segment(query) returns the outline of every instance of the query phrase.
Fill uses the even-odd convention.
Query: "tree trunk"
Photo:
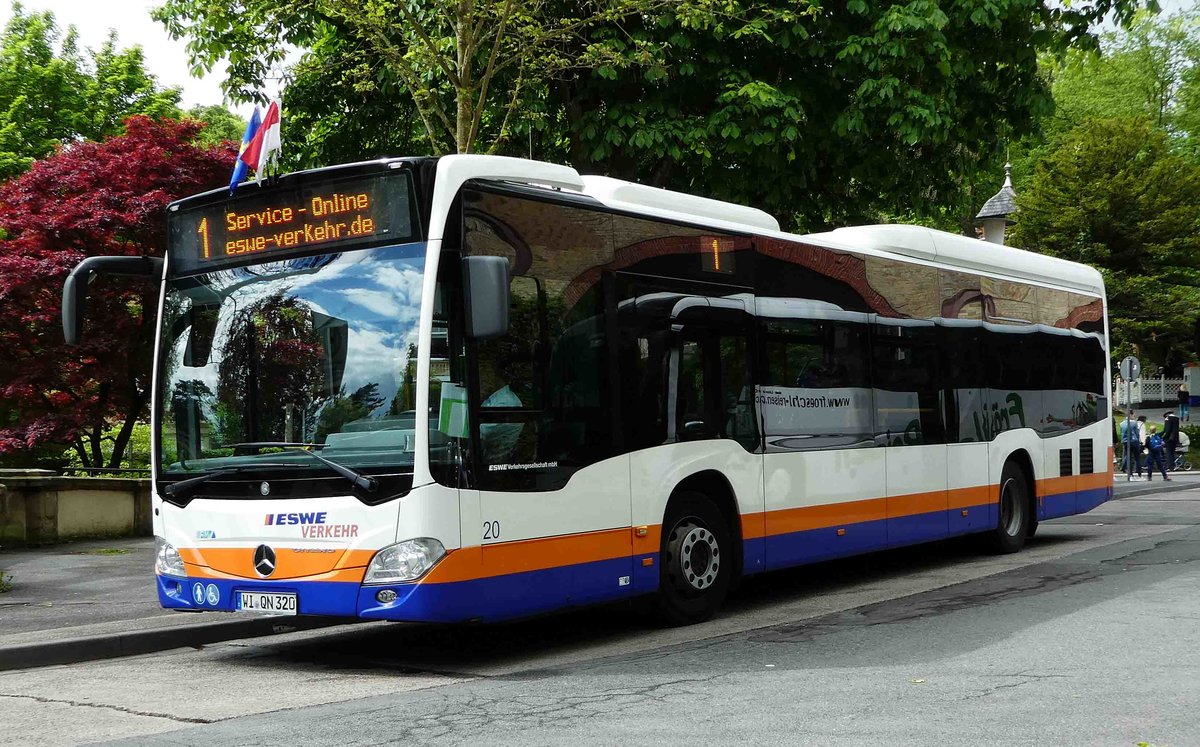
[[[120,430],[114,439],[112,453],[108,464],[108,468],[119,468],[134,427],[145,403],[143,398],[137,398],[131,410],[127,415]]]
[[[91,453],[90,464],[87,466],[96,467],[103,466],[102,442],[103,430],[103,425],[94,425],[88,437]]]
[[[83,466],[92,466],[89,462],[89,456],[84,443],[80,437],[76,437],[73,442],[72,445]]]

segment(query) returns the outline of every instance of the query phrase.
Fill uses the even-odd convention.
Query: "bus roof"
[[[577,192],[615,209],[669,219],[697,222],[719,228],[806,242],[838,250],[898,256],[975,272],[988,273],[1055,286],[1098,296],[1105,294],[1102,276],[1093,267],[1053,257],[919,226],[905,225],[878,225],[841,228],[829,232],[801,235],[782,233],[775,218],[755,208],[601,176],[581,175],[571,167],[497,156],[460,155],[441,158],[438,167],[438,191],[444,193],[447,204],[461,184],[471,179],[508,181]]]
[[[572,167],[509,157],[465,154],[434,158],[388,158],[298,172],[281,176],[282,182],[338,172],[365,172],[437,163],[431,207],[447,209],[463,183],[474,180],[509,182],[584,195],[605,206],[619,210],[707,225],[716,228],[809,243],[843,251],[897,256],[978,273],[1001,275],[1102,296],[1105,288],[1100,273],[1087,265],[919,226],[905,225],[874,225],[841,228],[827,232],[802,235],[782,233],[775,218],[759,209],[601,176],[582,176]],[[229,196],[227,187],[176,201],[171,208],[194,202],[203,202]],[[439,226],[431,226],[430,240],[441,238]]]
[[[893,254],[973,271],[997,273],[1035,282],[1060,286],[1094,295],[1102,295],[1104,291],[1103,278],[1097,270],[1089,266],[1013,247],[1008,247],[968,237],[919,226],[907,225],[870,225],[841,228],[828,232],[806,235],[801,238],[805,241],[836,249],[863,250]]]

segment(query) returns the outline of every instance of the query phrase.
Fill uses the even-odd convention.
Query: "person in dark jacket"
[[[1179,387],[1178,394],[1179,417],[1190,422],[1190,393],[1185,384]]]
[[[1164,443],[1161,437],[1157,432],[1157,426],[1151,423],[1145,442],[1147,457],[1146,465],[1147,469],[1146,481],[1152,481],[1156,464],[1164,479],[1169,482],[1171,478],[1167,475],[1164,460]]]
[[[1174,412],[1164,412],[1164,425],[1162,436],[1166,453],[1166,461],[1167,469],[1173,471],[1176,460],[1176,451],[1180,442],[1179,433],[1179,419]]]

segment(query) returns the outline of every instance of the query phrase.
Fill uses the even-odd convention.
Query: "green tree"
[[[240,142],[245,129],[245,122],[239,117],[221,105],[209,105],[205,106],[194,106],[186,112],[185,118],[202,122],[205,126],[198,136],[197,144],[203,147],[214,146],[226,141]]]
[[[122,132],[124,120],[134,114],[142,114],[154,119],[179,118],[181,114],[179,107],[182,89],[175,87],[160,89],[154,76],[146,70],[143,52],[140,45],[118,50],[116,32],[112,31],[100,49],[92,54],[83,95],[83,101],[77,135],[90,140],[100,140]]]
[[[1168,17],[1140,11],[1128,27],[1103,34],[1097,49],[1070,49],[1064,55],[1041,54],[1041,74],[1051,88],[1054,110],[1041,117],[1034,132],[1013,144],[1014,183],[1018,193],[1029,186],[1038,162],[1050,155],[1072,129],[1095,119],[1142,119],[1170,134],[1175,150],[1192,153],[1193,160],[1199,160],[1200,112],[1200,11],[1195,8]]]
[[[83,104],[81,94],[86,82],[77,36],[72,28],[61,37],[49,12],[26,15],[20,5],[14,4],[13,15],[0,38],[0,180],[26,170],[34,159],[50,154],[56,146],[73,138],[78,130],[78,117]]]
[[[1110,12],[1126,23],[1140,4],[1134,0],[1103,0],[1070,6],[1045,0],[996,0],[949,4],[926,0],[872,4],[857,0],[828,7],[816,1],[682,0],[678,2],[479,0],[417,4],[375,0],[308,0],[284,4],[260,0],[168,0],[156,13],[175,37],[187,38],[196,68],[207,70],[224,58],[230,63],[226,90],[235,100],[253,97],[284,62],[287,43],[308,50],[291,71],[284,106],[304,141],[289,166],[313,165],[383,153],[490,151],[570,162],[584,169],[755,204],[804,229],[892,214],[930,215],[959,224],[972,213],[964,198],[981,166],[995,166],[1007,141],[1030,131],[1051,106],[1047,82],[1037,75],[1037,52],[1095,47],[1091,29]]]
[[[1194,10],[1166,17],[1146,12],[1139,13],[1128,28],[1104,34],[1099,50],[1074,50],[1058,61],[1048,60],[1056,112],[1049,123],[1053,131],[1062,132],[1089,119],[1143,117],[1157,127],[1172,129],[1184,107],[1180,95],[1190,83],[1191,71],[1200,59],[1200,18]]]
[[[1049,155],[1038,164],[1030,187],[1018,195],[1019,216],[1013,242],[1028,249],[1095,266],[1103,273],[1107,286],[1113,355],[1117,358],[1136,352],[1146,361],[1174,369],[1196,352],[1192,340],[1192,323],[1200,306],[1200,166],[1176,151],[1168,133],[1146,120],[1111,119],[1087,121],[1069,131]]]
[[[280,41],[328,51],[336,38],[355,42],[357,68],[389,82],[398,82],[420,122],[427,146],[433,153],[494,151],[510,137],[512,118],[522,102],[561,74],[617,61],[604,44],[588,40],[588,31],[602,24],[618,24],[665,5],[664,0],[588,0],[564,4],[535,0],[432,0],[420,4],[402,0],[304,0],[283,4],[270,0],[169,0],[154,13],[175,38],[190,37],[189,46],[196,68],[208,70],[218,61],[228,58],[230,73],[226,91],[235,97],[256,95],[272,66],[283,62],[285,52]]]
[[[98,51],[84,54],[79,51],[77,34],[72,26],[62,35],[49,12],[27,14],[19,3],[14,3],[12,16],[0,37],[0,180],[27,170],[34,160],[50,155],[57,146],[81,139],[99,140],[120,133],[125,119],[137,113],[157,118],[178,116],[179,89],[161,89],[146,70],[140,46],[119,50],[113,34]]]

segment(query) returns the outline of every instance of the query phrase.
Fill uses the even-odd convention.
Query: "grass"
[[[99,549],[89,550],[84,554],[95,555],[124,555],[129,553],[128,549],[112,548],[101,548]]]
[[[0,571],[0,594],[11,591],[13,587],[12,576],[6,574],[2,571]]]

